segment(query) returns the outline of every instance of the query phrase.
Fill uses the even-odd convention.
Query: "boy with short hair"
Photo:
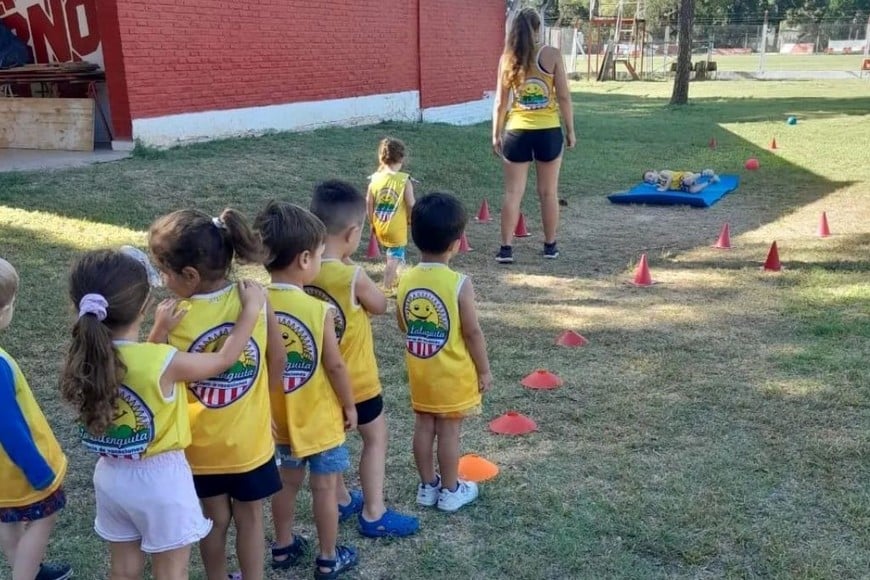
[[[384,481],[388,433],[383,410],[384,406],[369,314],[380,315],[386,312],[388,300],[362,268],[353,264],[349,258],[358,248],[366,212],[366,199],[350,184],[336,179],[319,183],[314,191],[310,209],[326,226],[326,244],[320,273],[305,289],[307,293],[332,305],[335,312],[336,333],[342,355],[349,371],[358,420],[358,429],[364,442],[359,467],[362,492],[354,491],[349,493],[341,477],[338,483],[338,496],[340,519],[344,520],[358,513],[359,532],[366,537],[402,537],[414,534],[419,528],[418,519],[386,508],[384,501]]]
[[[479,324],[471,280],[449,268],[449,260],[457,252],[467,220],[467,212],[454,196],[444,193],[432,193],[420,199],[414,207],[411,221],[412,239],[422,254],[421,262],[402,277],[399,284],[397,307],[398,324],[406,335],[406,359],[413,408],[415,412],[414,455],[421,481],[418,487],[417,504],[438,507],[441,511],[454,512],[476,499],[479,492],[476,484],[458,479],[460,429],[463,418],[480,412],[481,394],[490,389],[492,381],[485,339]],[[440,475],[436,472],[433,460],[433,449],[436,441]]]
[[[343,472],[349,467],[349,455],[344,443],[346,430],[356,428],[357,418],[348,373],[340,353],[335,332],[334,308],[306,294],[303,287],[313,281],[320,271],[326,233],[324,225],[306,209],[285,202],[271,201],[257,218],[254,224],[269,254],[265,264],[272,281],[268,290],[271,309],[269,323],[268,354],[273,421],[278,459],[284,488],[273,498],[272,508],[277,540],[272,550],[272,567],[284,569],[294,565],[305,551],[305,539],[293,534],[296,496],[305,477],[305,466],[309,467],[314,517],[320,549],[315,564],[315,578],[334,578],[356,565],[358,559],[354,548],[336,545],[338,530],[338,507],[336,503],[336,489]]]

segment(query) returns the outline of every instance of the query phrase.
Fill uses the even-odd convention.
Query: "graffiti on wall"
[[[79,61],[83,60],[102,65],[103,61],[100,37],[97,21],[96,0],[0,0],[0,21],[28,45],[34,58],[34,62],[41,63]]]

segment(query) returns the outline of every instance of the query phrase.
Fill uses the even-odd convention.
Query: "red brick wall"
[[[421,107],[426,108],[482,99],[483,91],[491,91],[495,89],[498,61],[504,44],[505,4],[504,0],[447,0],[431,1],[421,0],[420,11]]]

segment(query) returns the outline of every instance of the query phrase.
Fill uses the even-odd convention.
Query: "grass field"
[[[864,56],[859,55],[830,55],[824,54],[806,55],[766,54],[764,60],[764,69],[770,71],[860,71]],[[719,70],[726,71],[755,71],[759,69],[759,54],[749,55],[714,55],[713,60],[718,63]]]
[[[532,191],[523,204],[534,237],[516,242],[516,265],[501,268],[491,259],[497,244],[497,224],[467,226],[473,252],[456,258],[455,267],[473,276],[496,381],[481,417],[467,421],[463,450],[482,454],[501,465],[500,477],[484,485],[480,502],[453,517],[417,509],[401,339],[390,314],[375,320],[375,334],[391,429],[387,484],[388,502],[421,515],[423,528],[413,540],[371,542],[346,525],[341,539],[358,546],[363,562],[353,578],[414,580],[441,577],[495,579],[644,578],[866,578],[870,567],[870,186],[870,84],[859,82],[736,82],[692,85],[692,105],[670,110],[668,83],[574,85],[578,148],[566,155],[561,192],[566,201],[560,234],[562,258],[552,262],[540,259],[539,216]],[[69,502],[50,547],[50,558],[74,563],[79,579],[105,578],[106,551],[93,532],[92,459],[81,452],[69,411],[60,404],[55,386],[72,316],[64,294],[69,261],[85,248],[144,242],[144,230],[158,214],[189,205],[215,214],[228,203],[253,215],[273,195],[305,204],[316,180],[340,176],[362,185],[373,168],[376,140],[388,132],[405,139],[411,149],[410,169],[426,189],[451,189],[474,211],[484,198],[497,208],[502,181],[499,165],[489,151],[489,126],[385,125],[209,143],[165,152],[144,152],[129,161],[58,173],[0,175],[0,252],[21,271],[22,287],[13,324],[0,338],[25,371],[72,461],[67,483]],[[648,168],[710,168],[743,175],[740,189],[709,210],[611,205],[604,195],[628,186]],[[488,434],[485,423],[510,408],[538,420],[540,432],[518,440]],[[566,380],[560,391],[533,393],[519,386],[521,377],[545,366]],[[639,290],[624,283],[641,253],[647,252],[657,286]],[[559,350],[551,344],[565,327],[575,328],[591,341],[581,350]],[[767,275],[758,268],[772,240],[777,240],[786,271]],[[724,221],[731,225],[733,250],[724,252],[709,248]],[[826,210],[835,236],[819,240],[814,231],[820,213]],[[300,515],[304,533],[314,535],[305,494]],[[748,156],[758,156],[762,169],[750,173],[741,169]],[[308,565],[288,577],[311,577]],[[203,578],[197,555],[191,577]],[[788,114],[800,118],[796,127],[784,124]],[[378,278],[380,264],[365,265]],[[780,149],[766,149],[774,136]]]

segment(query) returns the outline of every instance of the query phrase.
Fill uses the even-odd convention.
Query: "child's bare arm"
[[[386,313],[387,309],[387,299],[384,294],[370,278],[365,271],[360,268],[358,271],[354,287],[354,294],[357,301],[368,313],[378,315]]]
[[[267,303],[267,366],[270,389],[281,391],[283,390],[283,374],[286,364],[287,358],[287,354],[277,317],[271,305]]]
[[[459,311],[462,334],[477,371],[480,391],[485,392],[491,388],[492,379],[485,338],[479,324],[475,303],[475,293],[470,279],[466,278],[459,292]]]
[[[372,222],[372,218],[374,211],[374,199],[373,194],[370,187],[368,187],[366,195],[366,214],[367,218],[370,223]]]
[[[342,406],[345,418],[345,426],[347,430],[355,429],[357,425],[357,415],[349,375],[340,351],[334,327],[334,316],[331,310],[326,315],[323,340],[322,363],[331,385]]]
[[[415,204],[415,199],[413,183],[409,177],[404,192],[404,202],[406,206],[408,224],[411,220],[411,213]]]

